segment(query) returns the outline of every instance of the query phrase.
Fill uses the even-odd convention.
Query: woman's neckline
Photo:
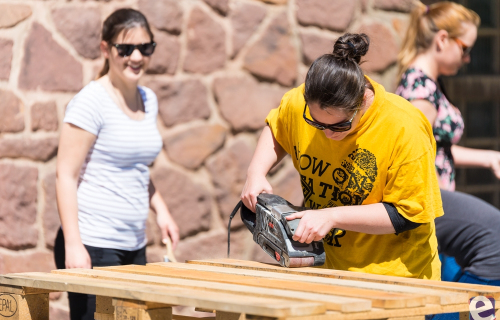
[[[94,80],[90,83],[95,83],[99,85],[104,91],[109,99],[111,100],[113,104],[125,117],[131,121],[136,122],[141,122],[145,120],[146,118],[146,105],[143,100],[142,97],[141,91],[139,86],[137,86],[138,93],[143,105],[144,105],[143,117],[140,119],[134,119],[129,116],[125,112],[118,104],[107,89],[103,84],[96,80]]]

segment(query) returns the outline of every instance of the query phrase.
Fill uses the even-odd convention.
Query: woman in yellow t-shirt
[[[326,253],[326,268],[439,280],[440,269],[435,232],[434,219],[443,214],[438,182],[434,167],[435,143],[430,125],[423,114],[403,98],[385,91],[384,87],[364,75],[359,66],[361,57],[368,51],[369,39],[366,34],[346,34],[337,40],[332,53],[321,56],[311,65],[304,84],[285,94],[279,107],[271,111],[265,121],[269,124],[263,131],[247,173],[247,180],[241,197],[245,205],[254,211],[257,195],[263,192],[272,193],[272,189],[266,178],[267,172],[287,154],[291,155],[295,168],[299,172],[306,206],[315,209],[294,214],[290,219],[302,218],[293,240],[309,243],[323,239]]]

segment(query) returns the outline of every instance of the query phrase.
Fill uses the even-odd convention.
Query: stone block
[[[387,10],[388,11],[410,12],[413,7],[413,2],[415,1],[409,0],[374,0],[374,4],[373,5],[375,9]]]
[[[55,101],[50,101],[48,102],[39,102],[34,104],[31,108],[31,123],[32,131],[44,130],[47,131],[57,131],[58,127],[58,122],[57,107]]]
[[[173,161],[180,164],[189,169],[195,170],[204,162],[206,158],[222,146],[225,140],[226,130],[223,126],[217,124],[213,125],[207,124],[199,124],[167,137],[164,140],[164,145],[168,155]]]
[[[314,26],[335,31],[345,31],[353,19],[354,12],[358,1],[346,0],[325,1],[323,0],[297,0],[297,19],[300,24],[306,26]]]
[[[2,254],[0,257],[0,274],[10,273],[33,272],[49,272],[56,269],[53,253],[51,252],[20,252],[22,253],[6,254]]]
[[[10,76],[12,56],[13,54],[12,50],[13,46],[13,41],[8,39],[0,39],[0,57],[3,57],[0,61],[0,80],[8,80]]]
[[[12,91],[0,89],[0,101],[2,101],[2,106],[0,109],[0,133],[7,132],[18,132],[23,131],[25,127],[24,118],[24,107],[21,101]]]
[[[262,6],[246,3],[239,3],[229,15],[233,29],[233,42],[232,55],[235,56],[241,49],[256,30],[266,15],[266,9]]]
[[[27,5],[21,4],[16,4],[2,3],[0,6],[0,28],[7,28],[12,27],[29,17],[32,13],[31,7]]]
[[[227,224],[231,212],[240,200],[240,196],[246,179],[246,173],[253,155],[254,147],[241,137],[237,137],[231,144],[207,160],[206,166],[211,175],[213,184],[215,189],[215,194],[220,212],[222,217],[223,223]],[[237,227],[242,225],[241,219],[234,219],[232,226]]]
[[[100,48],[101,34],[101,16],[98,8],[91,8],[80,6],[74,6],[70,7],[63,7],[52,10],[52,17],[57,29],[72,45],[81,56],[90,59],[95,59],[101,56]]]
[[[58,137],[47,137],[45,138],[35,138],[37,139],[27,138],[22,139],[16,138],[4,138],[0,140],[0,158],[26,158],[39,161],[45,161],[49,160],[55,156],[57,152],[58,142]]]
[[[35,247],[38,239],[38,233],[36,225],[37,203],[37,188],[38,170],[32,167],[9,164],[0,164],[0,235],[0,246],[9,249],[19,249]],[[8,272],[0,269],[0,275]],[[4,268],[6,263],[4,258]]]
[[[55,41],[50,33],[41,24],[34,22],[25,44],[24,53],[19,79],[19,88],[27,90],[35,90],[39,89],[49,91],[77,91],[82,88],[83,78],[83,74],[82,65]]]
[[[208,103],[208,94],[206,88],[201,81],[195,80],[173,81],[174,82],[157,80],[149,82],[148,85],[157,95],[159,104],[159,114],[166,126],[172,126],[176,124],[187,122],[197,119],[207,119],[210,115],[210,109]]]
[[[279,106],[282,97],[286,91],[286,89],[263,83],[258,83],[253,77],[229,77],[225,78],[218,78],[214,80],[214,91],[222,116],[230,123],[234,130],[238,131],[247,130],[256,130],[265,126],[265,119],[270,110]]]
[[[204,0],[207,4],[211,6],[212,8],[218,12],[223,15],[225,15],[228,13],[229,9],[229,0]]]
[[[161,167],[155,168],[152,172],[152,179],[158,192],[159,192],[167,204],[168,208],[179,227],[181,239],[209,229],[211,217],[211,196],[207,189],[203,186],[191,180],[189,176],[179,171],[168,168]]]
[[[261,39],[254,44],[249,50],[244,59],[244,68],[248,70],[253,74],[260,78],[270,81],[278,83],[285,86],[292,86],[297,78],[298,63],[295,48],[292,43],[290,37],[289,22],[288,24],[286,13],[282,13],[276,16],[264,33]]]
[[[358,31],[360,33],[366,33],[370,38],[370,45],[367,53],[361,60],[366,62],[361,65],[361,68],[367,72],[381,72],[391,65],[396,63],[399,47],[393,34],[389,28],[380,23],[375,22],[368,24],[363,24]]]
[[[139,9],[148,19],[149,23],[157,29],[169,32],[175,34],[179,34],[182,28],[183,12],[178,0],[164,0],[160,1],[156,0],[138,0]]]
[[[308,32],[301,32],[300,37],[302,44],[302,54],[305,64],[309,65],[315,60],[321,56],[325,54],[331,53],[333,50],[333,45],[335,44],[335,40],[330,38],[325,37],[320,35]]]
[[[209,73],[224,67],[226,59],[226,49],[225,32],[222,26],[204,11],[197,7],[193,9],[190,15],[187,27],[187,50],[183,67],[184,71],[195,73]]]
[[[43,188],[44,193],[45,203],[43,210],[43,226],[45,242],[47,248],[53,248],[54,246],[56,236],[61,224],[58,212],[56,197],[56,176],[55,171],[45,176],[42,182]]]
[[[216,230],[187,239],[180,242],[175,253],[176,257],[179,262],[184,262],[188,260],[214,259],[219,258],[227,258],[227,230]],[[248,252],[252,249],[251,245],[252,241],[252,234],[245,228],[231,233],[230,257],[233,259],[248,259]]]
[[[174,74],[177,68],[180,52],[180,44],[177,37],[168,34],[163,32],[155,32],[155,42],[158,43],[154,53],[151,57],[151,61],[147,69],[147,73],[154,74]]]

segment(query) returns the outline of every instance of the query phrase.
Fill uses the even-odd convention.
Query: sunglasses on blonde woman
[[[136,45],[132,44],[110,44],[117,49],[118,54],[122,57],[126,57],[131,55],[136,48],[138,49],[143,56],[151,56],[155,50],[156,44],[155,42],[152,42],[148,43],[144,43]]]
[[[459,45],[462,50],[462,56],[464,57],[470,55],[470,53],[473,47],[472,46],[468,46],[462,42],[459,38],[453,38],[454,41]]]

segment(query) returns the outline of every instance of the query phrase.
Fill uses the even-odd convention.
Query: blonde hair
[[[480,18],[477,13],[459,4],[447,1],[438,2],[428,6],[419,1],[415,1],[415,6],[411,13],[409,26],[401,49],[398,55],[398,79],[411,64],[418,54],[422,53],[430,47],[437,31],[444,30],[448,32],[450,38],[455,38],[463,34],[462,23],[472,23],[478,28],[480,24]]]

